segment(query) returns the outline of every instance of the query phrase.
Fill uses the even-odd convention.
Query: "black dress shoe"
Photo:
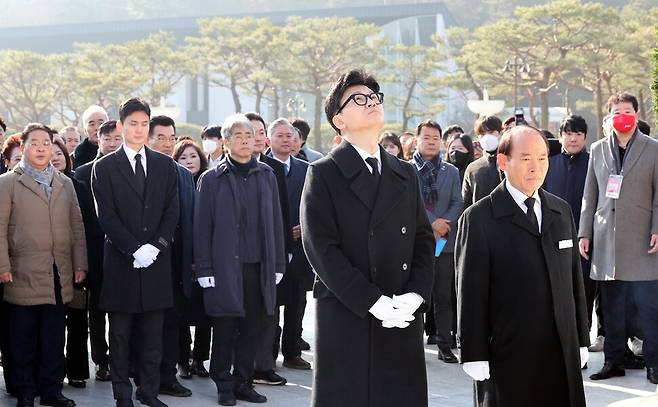
[[[590,380],[603,380],[615,377],[625,376],[625,371],[623,367],[614,365],[607,363],[605,363],[602,369],[598,372],[590,376]]]
[[[169,395],[175,397],[189,397],[192,395],[192,391],[181,384],[177,381],[176,381],[169,385],[161,385],[159,389],[159,394]]]
[[[73,407],[77,404],[72,400],[67,398],[61,394],[58,395],[53,397],[46,397],[48,398],[42,397],[40,399],[40,406],[63,407]]]
[[[178,363],[177,368],[179,377],[183,379],[190,379],[192,378],[192,374],[191,367],[189,363]]]
[[[658,369],[654,368],[647,368],[647,379],[653,384],[658,384]]]
[[[292,358],[284,358],[283,365],[285,367],[293,369],[302,370],[310,370],[311,368],[311,364],[303,359],[300,355]]]
[[[436,335],[429,335],[427,339],[427,345],[436,345],[438,342],[438,336]]]
[[[256,392],[252,385],[246,383],[242,383],[235,388],[234,394],[237,399],[253,403],[266,403],[268,398]]]
[[[586,362],[581,369],[584,370],[588,369],[588,365],[587,362]]]
[[[447,348],[439,348],[438,353],[438,359],[451,364],[458,363],[458,360],[456,356],[452,353],[451,349]]]
[[[111,381],[110,373],[109,368],[107,365],[97,365],[97,370],[95,375],[95,379],[98,381],[105,382]]]
[[[206,378],[210,376],[209,372],[206,369],[204,365],[203,361],[198,361],[194,360],[190,366],[190,370],[191,374],[197,375],[197,376],[202,378]]]
[[[218,397],[218,401],[219,405],[226,406],[235,406],[236,404],[236,398],[233,392],[233,391],[228,390],[230,391],[220,391]]]
[[[156,398],[150,398],[138,397],[138,399],[142,405],[146,405],[150,407],[169,407],[164,403]]]
[[[268,370],[270,371],[258,372],[259,371],[254,372],[254,377],[253,381],[258,384],[273,385],[273,386],[284,385],[287,383],[287,379],[286,379],[279,375],[274,372],[274,370]]]
[[[84,380],[75,380],[69,379],[68,382],[69,386],[76,388],[85,388],[86,386],[86,381]]]
[[[300,347],[302,351],[310,351],[310,344],[306,341],[304,339],[300,338]]]
[[[30,398],[20,398],[22,399],[18,399],[17,402],[16,406],[19,407],[34,407],[34,399]]]
[[[116,402],[116,407],[135,407],[133,401],[130,399],[117,399]]]
[[[646,367],[644,359],[641,357],[635,356],[635,355],[631,353],[630,355],[625,355],[624,360],[624,368],[627,369],[643,369]]]

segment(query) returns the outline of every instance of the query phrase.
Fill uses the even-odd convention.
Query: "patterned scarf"
[[[20,168],[27,174],[35,180],[44,190],[48,199],[50,200],[52,189],[51,185],[55,174],[55,168],[50,162],[46,170],[40,171],[29,165],[24,158],[19,162]]]
[[[418,171],[421,184],[423,199],[426,210],[433,211],[436,203],[439,197],[439,191],[437,183],[438,172],[442,161],[438,155],[432,160],[424,160],[418,151],[416,151],[413,156]]]

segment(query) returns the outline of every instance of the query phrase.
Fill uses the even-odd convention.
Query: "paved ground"
[[[427,346],[426,353],[430,407],[461,407],[472,406],[472,383],[458,365],[448,365],[437,360],[436,348]],[[655,395],[657,388],[646,380],[644,370],[629,370],[626,377],[607,380],[602,383],[585,380],[587,403],[590,407],[607,406],[614,402],[640,397]],[[257,386],[257,390],[266,395],[269,400],[266,405],[272,407],[308,407],[311,392],[312,372],[295,371],[281,367],[277,372],[288,379],[288,385],[280,387]],[[171,407],[208,407],[217,405],[215,385],[208,379],[194,379],[180,382],[191,388],[194,394],[191,398],[180,399],[164,396],[161,399]],[[75,389],[65,385],[64,394],[75,400],[78,406],[110,407],[114,405],[111,390],[111,384],[97,382],[90,380],[86,389]],[[310,301],[304,327],[304,338],[313,344],[312,305]],[[584,372],[584,378],[602,366],[602,353],[591,353],[590,368]],[[15,406],[15,401],[3,393],[0,397],[0,406]],[[649,404],[649,399],[643,399],[643,406],[658,406],[658,401]],[[313,361],[313,351],[305,353],[304,358]],[[251,404],[238,401],[238,405],[246,406]]]

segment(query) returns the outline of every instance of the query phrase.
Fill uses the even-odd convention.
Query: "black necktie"
[[[539,226],[537,217],[534,210],[535,198],[530,197],[525,200],[525,202],[524,202],[528,209],[526,215],[529,221],[538,233],[539,231]]]
[[[372,178],[374,183],[378,185],[380,177],[378,161],[375,157],[370,157],[365,160],[369,164],[373,171],[372,172]]]
[[[146,178],[145,174],[144,169],[141,162],[141,154],[135,154],[135,182],[139,192],[143,194],[145,186],[145,182]]]

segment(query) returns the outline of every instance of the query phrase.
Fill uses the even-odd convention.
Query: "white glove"
[[[489,363],[488,361],[477,361],[475,362],[468,362],[464,363],[462,367],[464,371],[472,378],[476,381],[482,381],[490,378]]]
[[[202,277],[197,279],[197,280],[199,284],[202,288],[206,288],[215,287],[215,281],[214,277]]]
[[[281,281],[283,278],[283,273],[275,273],[275,284],[278,285]]]
[[[393,304],[393,300],[389,297],[382,295],[370,309],[369,312],[378,319],[384,322],[382,326],[386,328],[398,327],[403,328],[409,325],[407,322],[413,321],[415,317],[406,311],[401,309],[394,308]]]
[[[583,368],[588,361],[589,359],[589,351],[587,347],[580,347],[580,354],[581,368]]]
[[[135,268],[142,268],[149,267],[156,259],[159,253],[159,249],[149,244],[145,244],[140,247],[133,255],[135,260],[133,264]]]
[[[392,296],[393,304],[395,308],[404,310],[413,315],[416,311],[424,301],[422,297],[415,293],[411,292],[399,296],[395,295]]]

